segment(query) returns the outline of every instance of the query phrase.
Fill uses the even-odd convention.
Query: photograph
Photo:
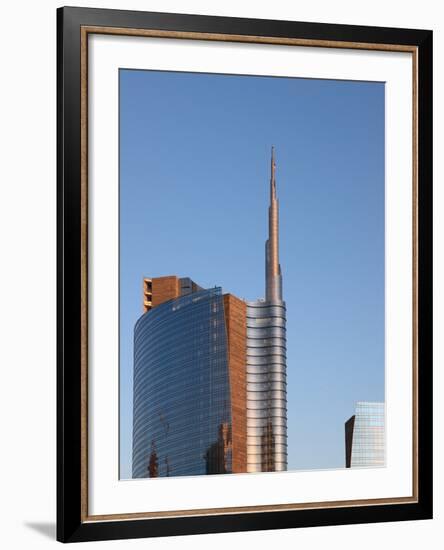
[[[121,67],[118,72],[119,100],[119,480],[219,474],[269,474],[273,472],[354,468],[380,468],[386,466],[385,431],[385,82],[132,69]]]
[[[444,235],[444,193],[432,178],[442,147],[433,99],[444,95],[444,80],[436,40],[444,42],[444,19],[439,20],[439,3],[353,3],[348,0],[272,3],[204,0],[82,1],[80,6],[24,1],[3,6],[4,134],[2,236],[4,330],[2,455],[3,547],[7,550],[47,550],[55,544],[87,543],[83,547],[167,550],[287,549],[366,550],[435,550],[444,536],[444,499],[438,496],[443,430],[433,422],[444,402],[434,398],[433,379],[444,359],[443,314],[440,325],[435,283],[444,281],[444,247],[436,240]]]
[[[57,10],[58,352],[57,417],[57,539],[66,542],[203,534],[426,519],[432,517],[432,296],[431,179],[432,31],[420,29],[138,11],[67,7]]]

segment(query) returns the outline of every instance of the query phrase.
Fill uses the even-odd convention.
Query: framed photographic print
[[[432,31],[79,8],[58,9],[58,540],[66,542],[432,518]]]

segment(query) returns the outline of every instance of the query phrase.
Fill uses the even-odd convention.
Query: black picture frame
[[[69,542],[287,528],[425,519],[432,518],[432,31],[420,30],[269,20],[84,8],[66,7],[57,9],[57,196],[57,255],[58,296],[57,367],[57,540]],[[81,487],[85,480],[81,465],[82,423],[82,392],[80,372],[82,347],[81,322],[81,131],[81,30],[83,26],[157,30],[362,43],[413,46],[417,48],[417,122],[418,240],[417,315],[418,374],[417,381],[417,419],[418,489],[417,502],[243,513],[106,521],[85,521],[82,514]]]

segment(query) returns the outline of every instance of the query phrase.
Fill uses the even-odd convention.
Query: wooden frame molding
[[[167,517],[178,517],[238,512],[246,513],[250,511],[261,512],[265,511],[310,509],[317,508],[333,508],[346,506],[405,503],[417,502],[418,487],[417,418],[417,304],[417,233],[416,229],[417,209],[417,88],[417,47],[412,46],[294,39],[281,39],[266,37],[167,31],[82,26],[82,67],[87,67],[88,47],[88,34],[98,34],[128,36],[155,37],[178,39],[273,44],[296,46],[406,52],[412,53],[413,91],[413,119],[412,123],[413,139],[413,211],[412,215],[413,239],[413,352],[413,459],[413,468],[412,475],[414,491],[411,497],[322,502],[316,503],[228,508],[167,511],[136,514],[115,514],[104,516],[88,516],[87,495],[87,436],[82,437],[82,469],[85,486],[82,491],[82,516],[84,521],[100,521],[104,520]],[[82,101],[85,111],[82,111],[82,128],[85,132],[82,143],[82,187],[85,191],[82,213],[83,219],[87,220],[87,103],[87,72],[82,74]],[[87,359],[86,354],[82,361],[84,377],[82,381],[83,394],[87,396]],[[87,222],[85,221],[84,246],[82,252],[82,263],[87,266]],[[85,398],[82,413],[83,425],[87,426],[87,401]],[[87,324],[87,297],[83,295],[82,300],[85,323]],[[88,331],[86,327],[82,324],[85,335]]]

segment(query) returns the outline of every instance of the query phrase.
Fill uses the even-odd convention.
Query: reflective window
[[[222,473],[231,472],[231,422],[226,333],[222,292],[220,287],[185,295],[160,305],[142,316],[136,323],[134,337],[133,472],[134,478]]]

